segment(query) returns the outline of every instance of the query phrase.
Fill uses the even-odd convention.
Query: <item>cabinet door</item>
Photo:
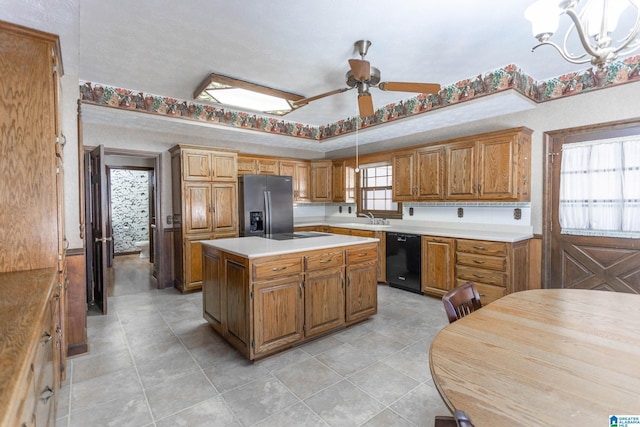
[[[517,164],[514,151],[515,146],[513,137],[503,137],[479,141],[478,145],[479,161],[478,179],[479,187],[479,198],[495,200],[498,199],[517,199],[517,191],[516,178]]]
[[[245,260],[240,260],[230,259],[225,255],[223,272],[224,276],[225,292],[225,305],[222,309],[225,317],[226,322],[223,327],[224,331],[224,336],[232,345],[240,350],[249,358],[250,352],[250,338],[251,334],[250,313],[249,275]]]
[[[455,263],[454,254],[454,239],[429,236],[422,236],[422,292],[432,295],[442,296],[453,287],[454,279],[454,267]]]
[[[212,178],[217,181],[225,180],[226,181],[236,181],[237,177],[237,155],[234,153],[216,153],[212,155]]]
[[[477,198],[476,185],[476,143],[474,141],[450,145],[446,148],[447,186],[446,198],[458,200],[467,199],[473,199]]]
[[[213,231],[216,233],[233,233],[238,231],[237,222],[238,213],[237,204],[237,183],[216,183],[212,184],[213,212]]]
[[[183,177],[184,181],[209,181],[211,178],[211,154],[208,152],[196,150],[185,150],[182,153],[183,165],[182,163]]]
[[[257,159],[257,174],[275,175],[279,175],[279,168],[277,159]]]
[[[372,262],[352,264],[347,266],[346,308],[346,319],[347,323],[353,322],[371,316],[377,312],[377,262]]]
[[[415,154],[412,150],[411,152],[396,153],[392,158],[392,172],[393,176],[392,197],[393,201],[409,201],[415,199],[416,186],[415,177]]]
[[[202,284],[203,302],[203,310],[204,316],[218,333],[222,334],[223,317],[222,308],[222,302],[224,299],[221,272],[221,261],[219,252],[205,251],[203,258],[203,264],[202,268],[203,272]]]
[[[345,160],[340,161],[334,161],[332,167],[332,198],[333,202],[355,203],[355,172],[353,167],[347,166]]]
[[[292,345],[303,338],[304,312],[302,275],[295,275],[284,278],[253,284],[254,339],[254,351],[256,355],[269,352]]]
[[[343,325],[345,321],[345,301],[344,278],[344,266],[327,269],[308,272],[305,284],[305,336],[308,337],[319,334]]]
[[[184,283],[179,286],[181,291],[187,291],[201,289],[203,277],[202,264],[202,247],[200,241],[187,238],[184,241],[183,263],[184,267]]]
[[[321,161],[317,162],[312,162],[311,169],[311,200],[318,202],[328,202],[332,201],[332,186],[331,182],[332,176],[332,162],[328,161]]]
[[[311,179],[311,168],[309,163],[304,163],[296,163],[295,168],[295,182],[294,184],[296,188],[295,192],[296,194],[294,198],[298,201],[311,201],[311,187],[310,183]]]
[[[444,149],[440,147],[434,148],[424,149],[417,151],[417,199],[422,200],[444,200]]]
[[[211,197],[211,184],[207,183],[186,183],[184,186],[184,219],[183,223],[184,227],[184,232],[188,234],[203,233],[211,233],[213,230],[213,219],[211,213],[212,200]]]
[[[240,175],[249,174],[253,174],[257,173],[257,161],[253,158],[238,156],[237,161],[237,174]]]

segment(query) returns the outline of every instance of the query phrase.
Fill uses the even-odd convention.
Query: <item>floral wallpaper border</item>
[[[538,103],[640,80],[640,54],[612,64],[604,70],[590,69],[564,75],[544,81],[536,81],[513,64],[500,69],[475,76],[442,88],[438,94],[423,94],[378,108],[373,116],[363,119],[351,117],[321,126],[316,126],[288,121],[278,118],[226,109],[203,103],[188,101],[85,81],[80,81],[80,95],[83,103],[144,112],[187,120],[201,121],[226,126],[314,140],[319,142],[355,131],[357,119],[361,129],[437,110],[445,107],[507,90],[514,90]]]

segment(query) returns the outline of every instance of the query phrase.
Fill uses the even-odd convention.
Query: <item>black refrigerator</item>
[[[239,213],[239,236],[256,236],[269,237],[276,234],[287,233],[293,233],[293,191],[292,176],[280,176],[247,174],[239,177],[238,197]]]

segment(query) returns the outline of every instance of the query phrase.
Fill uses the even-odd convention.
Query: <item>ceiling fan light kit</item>
[[[560,0],[538,0],[526,9],[525,16],[532,24],[532,31],[534,36],[540,43],[532,48],[532,51],[543,45],[550,45],[567,61],[577,64],[589,63],[601,70],[622,55],[627,55],[640,48],[640,42],[637,38],[640,27],[640,11],[637,0]],[[613,46],[614,40],[614,33],[624,13],[631,6],[635,11],[635,22],[627,34],[618,40],[619,46]],[[549,40],[557,30],[559,25],[559,17],[564,13],[571,19],[572,24],[565,35],[563,45],[561,46]],[[585,52],[579,55],[570,53],[566,44],[575,30]],[[577,11],[576,7],[579,3],[583,4],[582,10]]]

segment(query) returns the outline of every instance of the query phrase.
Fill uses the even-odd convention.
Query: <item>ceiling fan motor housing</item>
[[[371,66],[371,76],[367,83],[371,86],[377,86],[380,82],[380,70],[375,67]],[[346,84],[352,88],[356,86],[359,81],[354,77],[352,71],[350,70],[345,74],[346,80]]]

